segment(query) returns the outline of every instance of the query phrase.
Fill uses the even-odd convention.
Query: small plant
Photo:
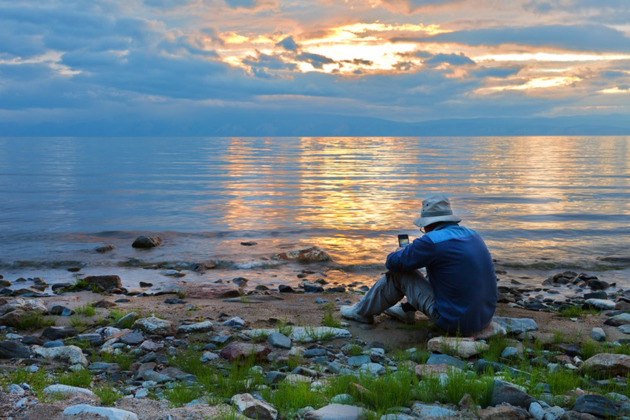
[[[101,404],[105,406],[113,406],[116,401],[122,398],[123,394],[119,391],[114,388],[111,384],[104,384],[94,389],[94,393],[96,394],[99,399]]]
[[[293,330],[293,326],[288,324],[288,322],[285,317],[282,321],[278,321],[276,328],[278,332],[288,337],[292,334]]]
[[[123,370],[129,370],[129,369],[133,363],[133,357],[126,353],[119,351],[115,351],[113,352],[102,352],[101,357],[102,361],[108,363],[116,363]]]
[[[46,317],[38,312],[27,312],[15,320],[9,320],[5,321],[6,325],[14,327],[19,330],[32,331],[55,325],[55,319],[50,317]]]
[[[80,315],[82,315],[90,317],[95,315],[95,310],[94,306],[90,303],[87,303],[87,304],[79,306],[80,307],[75,308],[75,312]]]
[[[269,388],[264,389],[262,393],[264,399],[272,404],[272,405],[285,414],[284,418],[294,418],[300,408],[310,406],[317,409],[325,405],[326,401],[325,396],[317,392],[312,392],[310,383],[298,382],[300,383],[292,383],[284,381],[278,384],[276,391]]]
[[[200,387],[195,385],[189,386],[183,383],[177,383],[174,387],[165,391],[164,395],[170,403],[171,407],[179,407],[184,405],[202,396],[202,392]]]
[[[324,315],[322,321],[322,325],[329,327],[336,328],[340,328],[341,326],[341,322],[337,319],[335,318],[332,310],[328,310]]]
[[[505,336],[498,335],[490,338],[488,342],[489,348],[482,353],[483,358],[489,361],[498,362],[504,349],[509,346],[507,340]]]
[[[71,317],[70,318],[69,324],[74,328],[80,333],[86,331],[89,325],[89,323],[84,319],[77,315],[75,315]]]
[[[124,321],[121,325],[117,325],[121,319],[130,314],[134,312],[130,311],[122,311],[118,309],[111,309],[109,315],[110,319],[112,320],[112,325],[116,325],[120,328],[130,328],[135,321],[136,317],[130,317]]]
[[[32,373],[30,370],[23,368],[18,368],[15,370],[4,373],[2,377],[2,383],[5,385],[26,383],[34,390],[36,394],[40,395],[42,390],[47,386],[52,384],[52,378],[42,369]]]
[[[177,295],[178,299],[184,299],[186,297],[186,293],[185,290],[179,289],[176,292],[176,297]]]
[[[580,383],[580,378],[572,372],[564,369],[558,369],[552,372],[548,372],[545,376],[544,381],[548,384],[551,389],[551,392],[555,395],[560,395],[564,394],[568,391],[572,390],[578,387]]]
[[[66,289],[71,292],[74,291],[78,291],[85,290],[89,289],[90,285],[87,281],[83,279],[77,278],[73,284]]]
[[[333,331],[327,330],[320,327],[315,327],[308,326],[304,327],[306,335],[314,341],[324,341],[332,339],[335,335]]]
[[[584,309],[581,307],[575,305],[569,306],[564,308],[557,313],[558,316],[568,318],[575,318],[584,316],[589,315],[598,315],[602,312],[593,308],[588,309]]]
[[[57,382],[61,384],[78,387],[87,388],[91,385],[92,379],[92,375],[90,371],[86,369],[84,369],[74,372],[69,371],[61,374],[57,378]]]

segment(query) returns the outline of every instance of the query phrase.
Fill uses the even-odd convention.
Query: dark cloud
[[[315,68],[320,69],[326,64],[330,64],[334,63],[334,60],[324,56],[317,54],[307,53],[303,53],[296,56],[296,60],[309,63]]]
[[[433,65],[438,65],[444,63],[456,66],[469,65],[473,65],[476,63],[462,53],[458,54],[437,54],[428,59],[423,62],[424,64]]]
[[[297,51],[298,47],[297,43],[294,40],[292,36],[290,36],[285,38],[281,41],[276,44],[276,46],[280,46],[289,51]]]

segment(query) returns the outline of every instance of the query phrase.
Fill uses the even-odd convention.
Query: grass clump
[[[111,318],[111,324],[116,326],[120,328],[130,328],[138,317],[130,317],[121,324],[117,325],[121,319],[130,314],[134,311],[123,311],[115,308],[115,309],[110,310],[109,315],[110,320]]]
[[[26,331],[32,331],[42,329],[51,326],[55,325],[55,319],[51,317],[47,317],[38,312],[26,312],[14,320],[9,320],[5,321],[6,325],[14,327],[19,330]]]
[[[330,311],[326,311],[323,317],[322,321],[322,325],[325,326],[333,328],[340,328],[341,326],[341,321],[335,318],[332,310],[328,310]]]
[[[316,327],[307,326],[303,328],[305,329],[305,333],[308,337],[314,341],[324,341],[328,340],[333,339],[335,335],[333,331],[327,330],[323,330]]]
[[[123,397],[122,393],[116,389],[111,384],[107,383],[100,386],[94,389],[94,393],[96,394],[99,399],[101,404],[105,406],[113,406],[115,402]]]
[[[91,303],[87,303],[87,304],[79,306],[75,308],[75,312],[80,315],[88,316],[89,317],[94,316],[96,311],[94,307]]]
[[[317,409],[323,407],[327,402],[326,398],[322,393],[311,391],[311,384],[303,382],[293,383],[284,381],[279,383],[277,389],[273,390],[267,388],[262,391],[263,398],[284,414],[286,418],[294,418],[297,411],[303,407],[309,406]]]
[[[564,308],[557,312],[557,316],[568,318],[572,318],[581,317],[589,315],[600,315],[601,311],[593,308],[585,309],[579,306],[572,305],[574,306],[569,306]]]
[[[491,376],[469,376],[464,372],[451,371],[445,381],[441,381],[439,376],[432,376],[422,381],[419,386],[416,397],[423,401],[439,401],[453,404],[457,404],[465,394],[469,394],[475,402],[477,404],[485,407],[489,404],[491,395],[494,378]]]
[[[44,369],[33,372],[25,368],[18,368],[13,371],[5,371],[0,377],[0,384],[2,384],[3,388],[12,384],[17,384],[26,383],[34,390],[36,394],[40,395],[42,390],[53,383],[51,376],[46,373]]]
[[[61,384],[78,387],[85,388],[89,388],[91,384],[92,380],[92,375],[90,371],[86,369],[84,369],[74,372],[65,372],[57,376],[57,382]]]
[[[489,348],[482,353],[482,357],[487,361],[498,362],[500,359],[502,354],[505,349],[509,344],[505,336],[499,335],[490,338],[488,341]]]
[[[169,402],[171,407],[180,407],[202,396],[202,392],[201,388],[197,385],[187,385],[182,382],[178,383],[170,389],[165,390],[164,395]]]
[[[123,352],[119,351],[115,351],[113,352],[105,352],[101,353],[101,358],[102,362],[109,363],[116,363],[121,369],[125,371],[130,369],[130,368],[133,363],[133,356]]]
[[[84,319],[80,316],[76,315],[74,315],[70,317],[70,319],[69,324],[74,328],[80,333],[81,333],[85,332],[88,328],[89,324],[89,322]]]

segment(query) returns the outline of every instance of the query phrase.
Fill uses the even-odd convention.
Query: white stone
[[[305,420],[358,420],[366,418],[369,412],[361,407],[341,404],[331,404],[317,410],[309,412],[304,416]]]
[[[211,331],[213,328],[213,323],[209,321],[205,321],[197,323],[185,325],[181,325],[177,328],[179,333],[198,333]]]
[[[529,412],[532,417],[537,420],[543,420],[545,413],[545,412],[542,406],[537,402],[532,402],[529,407]]]
[[[387,369],[383,366],[377,363],[366,363],[361,366],[360,369],[361,372],[373,375],[381,375],[385,373]]]
[[[107,407],[95,407],[84,404],[77,405],[71,406],[62,411],[64,416],[80,416],[84,414],[94,414],[105,418],[109,420],[138,420],[138,416],[132,412],[120,409]]]
[[[334,339],[341,338],[351,338],[352,336],[348,330],[339,328],[325,327],[292,327],[291,333],[288,337],[294,342],[310,342],[320,340],[326,338]],[[243,332],[251,338],[266,336],[278,331],[274,329],[251,329]]]
[[[266,402],[255,399],[251,394],[246,393],[244,394],[237,394],[232,397],[231,401],[240,413],[250,418],[255,418],[261,420],[275,420],[278,415],[278,411]]]
[[[593,340],[598,342],[605,341],[606,339],[606,334],[602,327],[594,327],[591,331],[590,336]]]
[[[201,362],[205,363],[217,360],[220,356],[215,353],[209,351],[205,351],[207,352],[204,352],[200,360],[201,360]]]
[[[160,335],[165,336],[173,334],[174,330],[173,323],[167,320],[165,320],[152,316],[153,317],[139,319],[133,323],[133,328],[137,328],[142,330],[147,333]]]
[[[415,403],[412,407],[413,414],[421,418],[454,418],[457,414],[455,411],[437,406],[419,403]]]
[[[537,324],[533,319],[529,318],[518,318],[498,317],[494,317],[492,322],[495,322],[504,328],[508,333],[517,334],[537,330]]]
[[[456,337],[436,337],[429,340],[427,344],[427,350],[434,352],[443,352],[446,350],[454,353],[463,358],[469,358],[489,349],[489,345],[485,343],[473,341],[473,339]]]
[[[90,390],[78,387],[60,384],[56,384],[46,387],[43,391],[44,393],[49,394],[59,394],[66,395],[81,394],[87,396],[91,398],[97,398],[95,394]]]
[[[310,383],[312,380],[312,378],[304,375],[296,374],[289,374],[285,377],[285,381],[291,384],[304,383]]]
[[[615,308],[616,304],[614,301],[606,299],[598,299],[592,298],[586,300],[585,303],[586,304],[598,309],[605,310],[611,310]]]
[[[80,365],[84,367],[88,366],[89,363],[87,359],[80,348],[76,346],[66,346],[47,348],[36,346],[33,349],[33,353],[46,359],[50,359],[62,362],[71,365]]]

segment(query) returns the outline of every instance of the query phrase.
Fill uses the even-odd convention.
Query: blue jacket
[[[434,230],[416,239],[408,246],[387,256],[386,268],[391,271],[411,271],[425,266],[435,294],[436,308],[440,318],[435,323],[446,331],[466,334],[480,330],[489,324],[495,311],[497,303],[497,281],[493,262],[485,243],[475,231],[452,223],[444,223]]]

